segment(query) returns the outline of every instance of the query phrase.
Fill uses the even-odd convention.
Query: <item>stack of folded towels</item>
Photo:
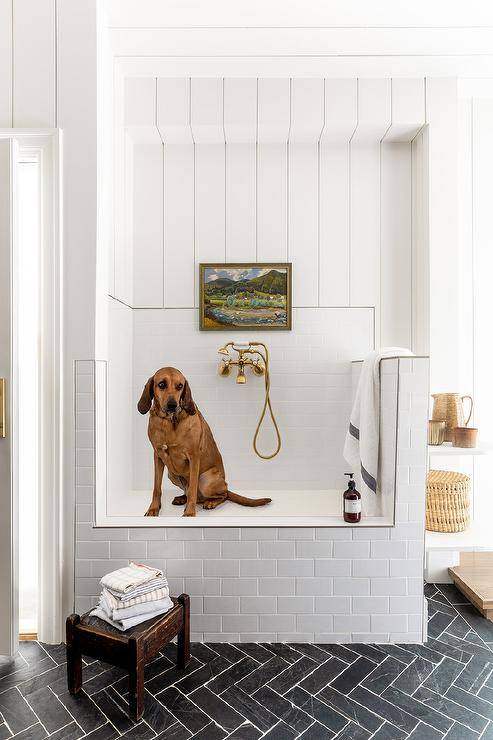
[[[158,615],[166,612],[174,605],[169,596],[168,583],[161,570],[141,564],[131,562],[128,566],[114,571],[104,576],[101,580],[102,590],[98,606],[91,613],[122,631],[126,630]]]

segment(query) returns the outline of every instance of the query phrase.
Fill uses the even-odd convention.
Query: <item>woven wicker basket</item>
[[[464,474],[455,472],[436,470],[429,470],[427,481],[426,516],[426,529],[430,531],[447,532],[456,532],[463,531],[468,528],[470,522],[469,503],[470,478]]]

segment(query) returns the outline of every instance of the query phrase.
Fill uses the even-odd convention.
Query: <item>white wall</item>
[[[421,250],[421,241],[412,239],[412,142],[426,123],[426,92],[424,79],[193,78],[125,77],[116,89],[115,109],[123,109],[122,128],[117,125],[115,164],[121,178],[116,193],[114,252],[110,250],[110,294],[133,308],[133,380],[120,397],[131,400],[131,411],[109,400],[109,421],[118,431],[108,453],[110,509],[117,512],[120,487],[151,491],[153,474],[152,457],[146,431],[147,422],[134,409],[144,383],[160,366],[178,366],[189,380],[197,402],[211,426],[225,461],[229,484],[236,489],[340,489],[343,467],[342,449],[350,408],[350,361],[363,357],[378,344],[411,347],[413,322],[413,251]],[[198,264],[203,261],[253,261],[265,259],[293,262],[293,331],[262,336],[272,352],[272,396],[283,439],[282,452],[269,463],[255,457],[251,442],[263,400],[263,382],[251,377],[245,388],[217,375],[217,351],[222,335],[198,332]],[[112,300],[120,309],[110,314],[110,333],[119,337],[108,353],[109,392],[122,386],[121,347],[127,336],[117,320],[124,306]],[[273,430],[260,436],[262,447],[274,447]],[[134,463],[130,481],[128,459]]]
[[[493,79],[464,80],[459,87],[458,125],[459,135],[458,165],[459,171],[459,250],[461,283],[458,299],[460,310],[459,335],[461,351],[458,360],[460,374],[458,390],[463,394],[470,394],[474,397],[475,408],[471,424],[478,427],[480,440],[493,440],[493,403],[490,391],[490,369],[493,358],[489,338],[493,304],[489,279],[493,269],[491,246],[493,231],[491,219],[491,202],[493,195]],[[473,517],[476,522],[488,521],[493,511],[489,494],[491,459],[490,455],[471,459],[460,459],[460,469],[473,477]]]
[[[191,597],[191,639],[211,641],[376,642],[421,642],[425,638],[423,612],[424,496],[426,464],[426,424],[428,392],[428,360],[403,358],[385,361],[384,385],[393,394],[398,390],[395,527],[355,527],[333,528],[295,527],[170,527],[136,528],[127,526],[94,528],[94,443],[87,437],[83,449],[85,464],[76,468],[78,498],[76,532],[76,610],[82,612],[94,605],[100,592],[100,576],[127,563],[130,557],[165,570],[173,593],[188,592]],[[81,362],[76,364],[76,409],[94,405],[93,394],[87,391],[97,363]],[[95,424],[82,410],[77,415],[77,424]]]
[[[96,237],[97,228],[96,115],[96,67],[97,61],[96,0],[80,3],[76,0],[64,0],[61,4],[51,0],[40,0],[34,4],[26,0],[7,0],[0,5],[0,126],[8,128],[63,128],[62,196],[64,208],[63,229],[63,285],[64,305],[63,328],[63,400],[64,408],[63,431],[65,445],[62,454],[64,494],[61,501],[60,537],[62,545],[63,615],[69,613],[73,606],[73,577],[71,565],[73,561],[74,483],[74,404],[73,375],[75,358],[94,356],[95,330]]]
[[[133,489],[151,491],[153,470],[152,451],[147,435],[147,418],[137,413],[136,404],[147,378],[163,365],[179,367],[188,378],[196,402],[212,429],[225,463],[229,483],[234,489],[341,489],[344,464],[342,450],[351,404],[351,383],[350,362],[355,357],[364,357],[373,347],[374,318],[372,309],[294,309],[292,332],[248,333],[248,338],[266,341],[271,355],[271,396],[282,438],[281,453],[272,461],[259,460],[252,448],[252,440],[264,398],[264,380],[248,373],[246,386],[237,386],[233,372],[229,378],[217,376],[218,357],[217,350],[224,340],[222,334],[197,331],[196,310],[134,310],[134,369],[132,390],[133,466]],[[268,418],[259,440],[260,448],[268,452],[275,448],[275,438]],[[117,461],[108,456],[109,466]],[[303,514],[302,500],[298,514]]]
[[[293,265],[293,303],[295,307],[351,306],[374,307],[377,344],[410,346],[412,341],[412,187],[411,142],[426,122],[425,79],[373,79],[165,78],[129,77],[122,84],[125,134],[115,133],[120,144],[115,154],[125,185],[118,189],[114,249],[110,254],[110,293],[133,307],[180,308],[198,306],[198,263],[206,261],[291,261]]]
[[[216,55],[200,59],[200,66],[211,75],[223,73],[225,49],[220,35],[206,27],[236,27],[233,54],[239,53],[239,42],[250,60],[229,58],[235,69],[268,67],[270,76],[302,71],[305,76],[413,77],[422,76],[493,77],[493,56],[491,52],[491,7],[481,0],[467,3],[446,1],[434,3],[419,0],[404,7],[394,2],[350,2],[336,7],[316,2],[299,4],[219,2],[191,5],[178,2],[139,2],[116,0],[101,4],[101,14],[107,13],[107,22],[128,39],[135,27],[183,28],[189,50],[198,38],[209,38]],[[34,5],[26,0],[7,0],[0,5],[0,126],[63,126],[64,134],[65,268],[65,371],[64,390],[66,447],[63,464],[65,485],[63,531],[65,539],[64,563],[72,562],[71,545],[74,467],[73,460],[73,359],[97,356],[94,295],[95,285],[97,208],[96,135],[96,75],[97,21],[96,2],[38,0]],[[71,566],[64,568],[64,614],[72,608]],[[77,501],[84,506],[88,492],[77,488]],[[447,239],[439,240],[446,256]],[[168,31],[168,39],[177,38],[175,30]],[[438,315],[444,323],[448,319],[444,310]],[[204,29],[189,29],[199,23]],[[177,40],[184,49],[183,37]],[[454,207],[444,202],[449,211]]]
[[[133,321],[132,310],[120,302],[109,299],[109,346],[108,351],[112,362],[107,371],[106,394],[107,454],[109,458],[117,463],[106,467],[108,489],[114,491],[116,495],[123,490],[130,490],[132,478],[132,453],[134,433],[133,425],[135,406],[134,394],[132,393],[133,339]]]

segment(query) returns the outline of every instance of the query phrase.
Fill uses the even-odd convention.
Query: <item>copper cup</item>
[[[445,438],[446,422],[438,420],[429,420],[428,425],[428,444],[430,445],[437,446],[443,444]]]
[[[455,427],[452,431],[452,443],[453,447],[468,448],[475,448],[477,444],[478,428],[460,427]]]

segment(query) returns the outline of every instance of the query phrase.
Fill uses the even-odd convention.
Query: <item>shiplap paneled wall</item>
[[[460,186],[459,209],[461,272],[463,280],[460,305],[461,373],[460,393],[472,394],[475,404],[472,424],[478,428],[480,437],[485,440],[493,439],[493,422],[491,412],[491,367],[493,359],[492,343],[484,340],[490,333],[491,317],[493,313],[493,297],[491,289],[491,279],[493,260],[491,249],[492,233],[491,204],[493,189],[493,79],[468,82],[459,102],[459,180]],[[491,521],[493,506],[489,491],[491,475],[491,456],[471,458],[472,463],[466,471],[473,479],[473,517],[475,523]]]
[[[256,257],[259,262],[278,261],[285,261],[287,254],[287,198],[288,170],[287,147],[290,125],[290,79],[277,80],[269,79],[259,79],[257,112],[258,130],[257,163],[257,189],[256,210],[257,230]]]
[[[209,261],[289,261],[293,263],[293,305],[298,307],[371,306],[376,310],[377,342],[411,344],[412,189],[411,142],[425,122],[425,87],[423,79],[383,79],[127,78],[125,82],[124,127],[121,152],[124,174],[122,219],[115,238],[114,296],[133,307],[185,308],[198,305],[197,264]]]
[[[20,127],[24,128],[55,127],[57,115],[56,94],[56,0],[37,0],[36,4],[27,0],[3,0],[0,5],[0,128]]]

